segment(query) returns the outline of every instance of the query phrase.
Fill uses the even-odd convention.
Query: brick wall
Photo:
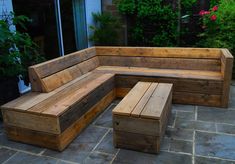
[[[102,10],[103,12],[107,12],[111,13],[111,14],[119,19],[121,24],[121,27],[119,31],[119,42],[118,44],[122,46],[128,45],[127,44],[127,29],[125,16],[120,15],[116,6],[113,2],[113,0],[102,0]]]

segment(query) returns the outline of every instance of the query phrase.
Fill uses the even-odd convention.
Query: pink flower
[[[218,10],[218,6],[214,6],[212,9],[212,11],[217,11]]]
[[[210,14],[210,11],[206,11],[205,10],[204,15]]]
[[[213,15],[210,17],[211,21],[215,21],[217,18],[217,16],[215,15]]]
[[[204,16],[205,15],[210,14],[210,11],[207,11],[201,10],[199,13],[200,16]]]
[[[203,16],[205,11],[203,10],[202,9],[199,13],[200,16]]]

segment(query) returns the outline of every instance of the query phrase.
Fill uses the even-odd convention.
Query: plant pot
[[[20,96],[19,90],[18,87],[18,78],[16,77],[0,77],[0,105],[2,105],[10,101],[15,99]]]

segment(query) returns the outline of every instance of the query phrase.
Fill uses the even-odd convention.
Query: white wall
[[[13,11],[12,2],[12,0],[1,0],[0,3],[0,18],[1,20],[1,16],[3,13],[6,14],[12,11]]]
[[[88,39],[89,41],[89,36],[91,36],[92,32],[89,28],[89,26],[94,24],[92,16],[92,12],[93,13],[101,12],[101,0],[85,0],[86,15],[87,31]],[[88,41],[88,47],[92,46],[93,44],[92,42]]]

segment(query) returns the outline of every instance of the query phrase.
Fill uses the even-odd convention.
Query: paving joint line
[[[118,149],[116,153],[110,163],[111,164],[112,164],[120,151],[120,149]]]
[[[99,141],[91,151],[92,153],[94,151],[103,140],[108,134],[110,131],[110,129],[107,130],[107,131]]]
[[[192,145],[193,143],[192,148],[192,164],[196,163],[195,162],[195,137],[196,133],[194,129],[193,134],[193,141]]]
[[[19,153],[20,152],[15,152],[14,154],[2,163],[3,164],[7,163],[7,162],[15,156],[17,156],[15,155]]]

